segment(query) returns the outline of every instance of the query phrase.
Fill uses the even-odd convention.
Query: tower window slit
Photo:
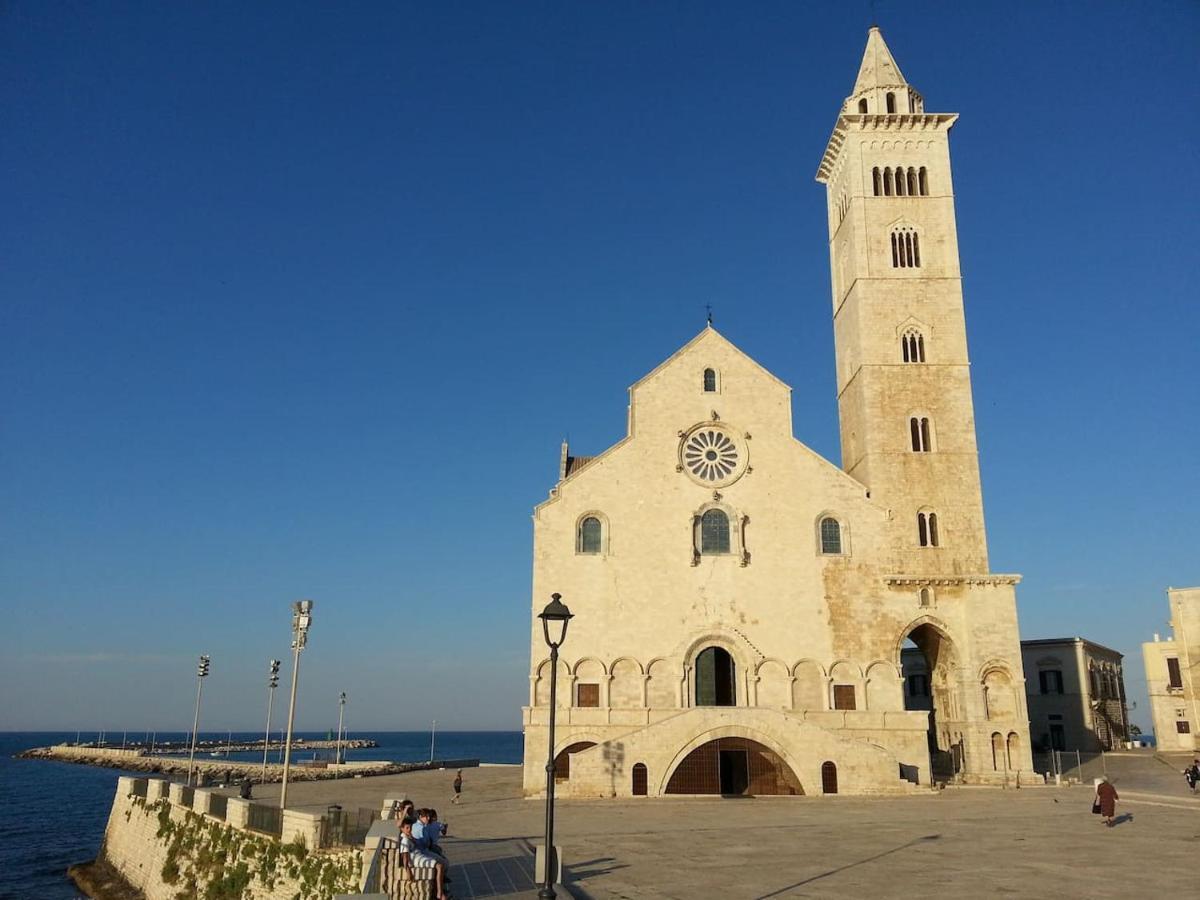
[[[922,166],[918,172],[919,195],[923,196],[927,196],[929,192],[926,167]]]
[[[868,107],[867,100],[864,98],[859,101],[858,105],[858,109],[860,114],[866,114],[868,111]]]
[[[899,267],[900,263],[899,261],[898,244],[898,235],[894,233],[891,236],[892,263],[893,267]]]
[[[884,192],[885,196],[892,196],[894,193],[894,185],[892,168],[884,168]]]
[[[896,110],[895,94],[889,91],[886,95],[886,108],[888,114],[894,114]]]
[[[882,181],[879,167],[874,167],[872,172],[873,186],[873,196],[879,196],[882,194]]]
[[[920,419],[920,434],[922,449],[925,453],[932,450],[929,419],[924,417]]]
[[[922,450],[921,439],[921,435],[919,423],[917,417],[911,417],[909,422],[910,426],[911,444],[912,450],[918,452]]]
[[[899,167],[895,169],[895,176],[896,196],[904,196],[906,193],[905,179],[903,169]]]
[[[915,232],[911,234],[912,246],[912,265],[915,267],[920,267],[919,238]]]
[[[910,167],[907,171],[908,193],[910,196],[918,194],[917,174],[915,169]]]

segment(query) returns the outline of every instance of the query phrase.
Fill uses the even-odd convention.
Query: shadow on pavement
[[[890,849],[802,880],[767,894],[760,895],[754,900],[767,900],[785,893],[794,889],[831,876],[841,872],[879,859],[901,851],[920,843],[935,841],[941,838],[940,833],[916,838],[896,847]]]

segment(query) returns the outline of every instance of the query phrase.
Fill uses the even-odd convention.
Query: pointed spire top
[[[852,93],[858,94],[881,87],[890,86],[906,86],[907,83],[888,47],[878,26],[873,24],[869,30],[867,42],[859,72]]]
[[[876,24],[869,28],[867,41],[859,71],[851,94],[843,106],[843,113],[889,114],[919,112],[923,110],[923,101],[919,94],[908,84]]]

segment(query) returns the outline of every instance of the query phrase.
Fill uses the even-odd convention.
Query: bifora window
[[[918,513],[918,529],[919,547],[939,547],[939,541],[937,515],[935,512],[927,512],[923,511]]]
[[[730,527],[728,517],[724,511],[717,509],[709,509],[701,516],[699,549],[701,554],[730,554]]]
[[[915,452],[930,452],[932,448],[930,421],[927,417],[910,417],[909,423],[912,449]]]
[[[602,523],[597,517],[589,516],[581,521],[577,544],[579,552],[585,554],[598,554],[602,552]]]
[[[841,525],[836,518],[826,517],[820,521],[820,543],[821,553],[827,555],[840,555],[842,551]]]

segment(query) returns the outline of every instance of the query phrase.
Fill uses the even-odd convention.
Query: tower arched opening
[[[904,709],[912,711],[925,711],[929,713],[927,740],[930,758],[929,769],[932,780],[947,781],[963,768],[963,744],[956,727],[962,708],[958,656],[952,641],[941,629],[926,621],[913,626],[901,641],[900,662],[903,675]]]

